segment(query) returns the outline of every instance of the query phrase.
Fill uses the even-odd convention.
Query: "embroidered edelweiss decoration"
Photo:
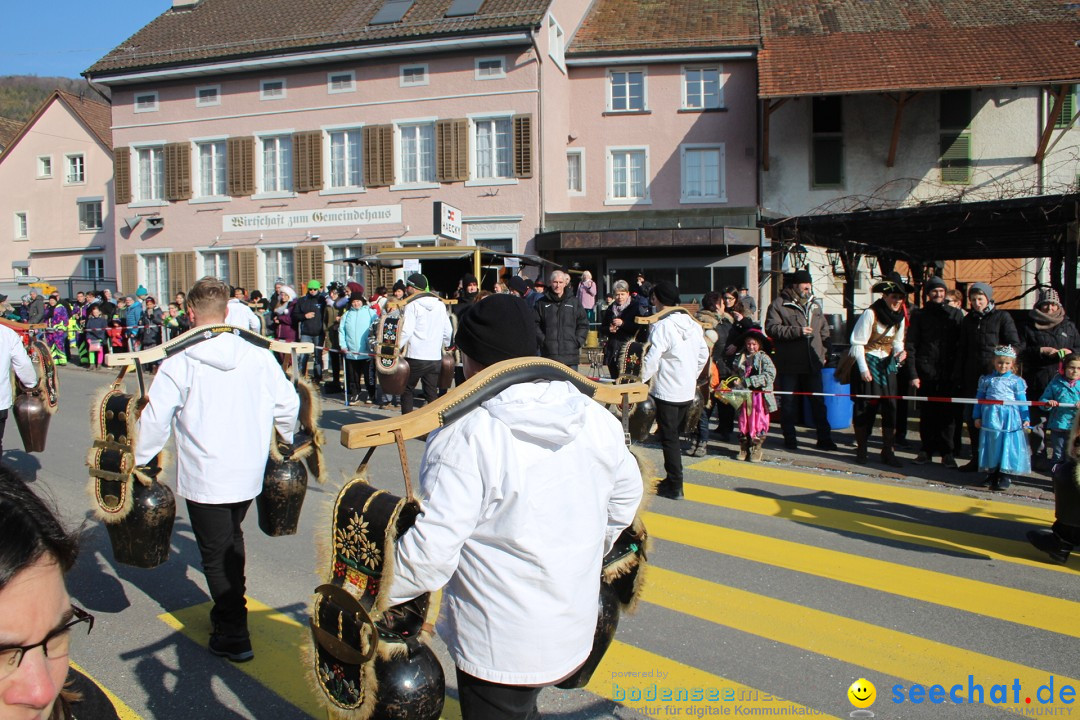
[[[358,559],[356,552],[359,546],[371,545],[367,535],[368,522],[362,519],[358,514],[354,512],[346,527],[336,529],[334,541],[337,552],[343,558],[354,561]]]

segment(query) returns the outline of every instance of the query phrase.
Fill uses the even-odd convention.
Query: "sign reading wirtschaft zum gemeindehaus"
[[[229,215],[222,216],[222,232],[262,231],[267,230],[371,225],[380,224],[401,224],[401,209],[399,205],[322,209]]]

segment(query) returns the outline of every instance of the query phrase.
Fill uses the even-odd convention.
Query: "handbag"
[[[856,358],[850,352],[841,358],[834,372],[834,379],[840,384],[845,385],[849,385],[851,380],[851,374],[853,369],[856,365]]]

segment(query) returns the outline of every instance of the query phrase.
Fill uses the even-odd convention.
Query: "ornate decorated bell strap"
[[[96,513],[107,522],[120,522],[131,509],[131,488],[132,476],[135,470],[134,449],[134,435],[138,414],[138,399],[114,385],[92,408],[92,417],[94,441],[89,452],[88,462]]]
[[[30,346],[30,354],[39,378],[39,388],[41,388],[42,396],[50,412],[54,412],[58,406],[58,379],[51,351],[47,345],[41,340],[34,340]]]
[[[649,347],[648,343],[633,340],[625,343],[620,352],[618,360],[619,377],[617,382],[624,383],[640,382],[643,369],[643,361]]]
[[[624,611],[631,611],[635,608],[640,596],[642,587],[642,579],[647,561],[648,534],[640,515],[636,515],[631,525],[624,529],[609,552],[604,557],[602,567],[602,582],[610,586],[615,590]]]
[[[399,357],[398,338],[401,320],[401,315],[393,316],[385,314],[380,319],[377,330],[378,340],[375,353],[377,370],[388,373],[393,372],[397,365]]]

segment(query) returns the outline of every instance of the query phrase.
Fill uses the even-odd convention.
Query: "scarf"
[[[1042,331],[1047,331],[1052,329],[1062,323],[1065,318],[1065,310],[1059,305],[1055,313],[1050,314],[1034,309],[1030,311],[1029,316],[1034,322],[1036,329]]]
[[[883,299],[878,299],[869,307],[874,313],[876,321],[887,327],[898,326],[904,319],[903,305],[899,311],[892,311]]]
[[[614,303],[610,306],[613,312],[613,317],[618,318],[621,314],[630,304],[632,300],[632,297],[628,297],[627,301],[621,305]]]

